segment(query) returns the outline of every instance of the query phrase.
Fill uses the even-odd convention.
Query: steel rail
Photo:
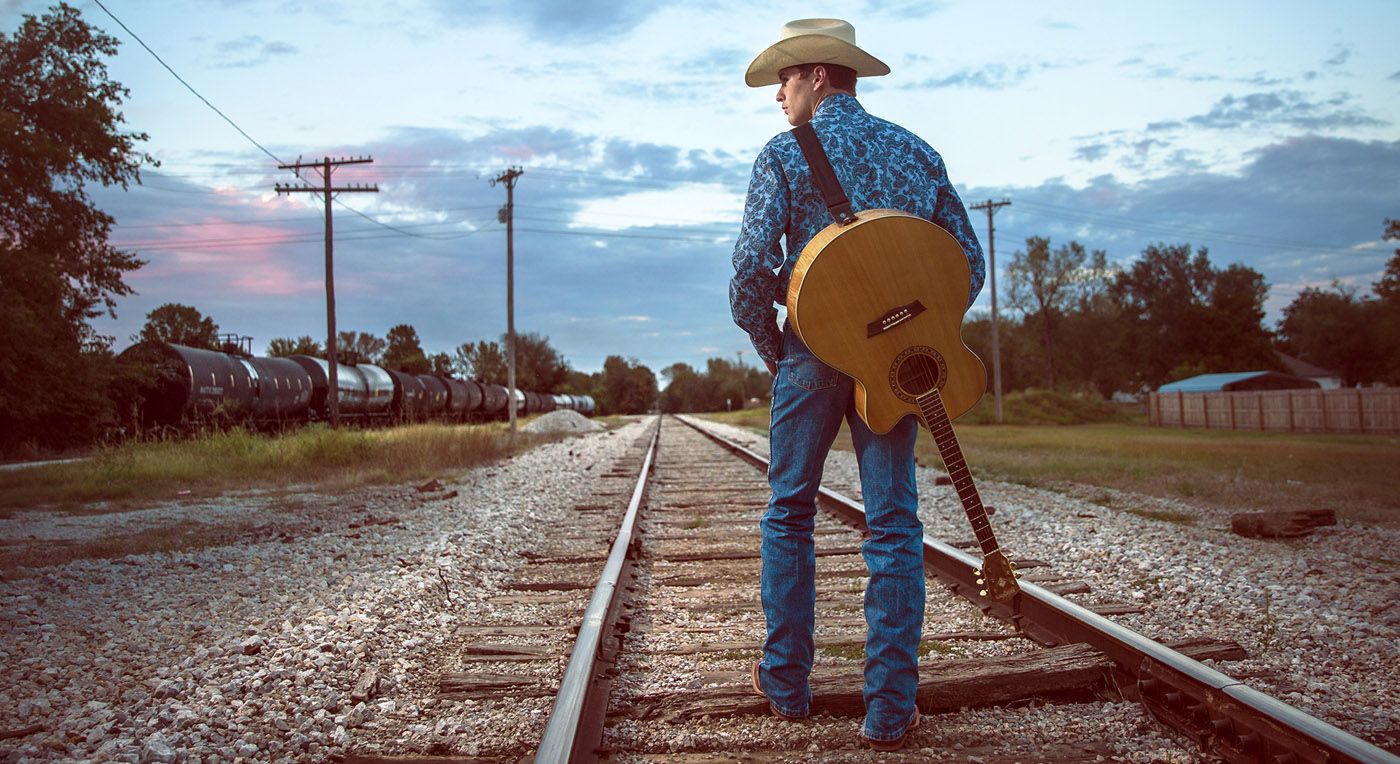
[[[924,539],[925,568],[945,582],[953,593],[973,601],[987,614],[1011,622],[1030,637],[1045,644],[1086,643],[1104,653],[1129,680],[1129,686],[1119,688],[1127,698],[1141,703],[1157,718],[1193,739],[1203,750],[1211,750],[1231,762],[1270,762],[1274,764],[1309,764],[1329,762],[1400,764],[1400,757],[1250,687],[1239,681],[1030,582],[1020,583],[1021,592],[1008,607],[980,594],[974,571],[982,564],[977,558],[941,542]],[[864,509],[860,503],[822,486],[818,499],[824,507],[846,520],[864,527]],[[713,432],[686,417],[677,418],[755,466],[767,468],[768,459]]]
[[[658,416],[629,504],[608,557],[585,612],[565,673],[534,759],[535,764],[558,764],[597,760],[596,748],[601,738],[608,690],[612,674],[611,665],[599,671],[599,665],[615,662],[618,645],[607,645],[603,637],[617,625],[621,604],[618,592],[626,588],[637,551],[634,536],[636,522],[659,440],[662,419]]]

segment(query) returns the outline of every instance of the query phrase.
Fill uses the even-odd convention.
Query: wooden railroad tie
[[[1077,700],[1092,698],[1108,685],[1107,678],[1115,663],[1087,645],[1077,644],[1046,649],[1022,655],[928,661],[921,664],[917,703],[924,713],[950,712],[970,707],[1007,704],[1038,699]],[[672,690],[646,694],[623,700],[616,715],[625,718],[682,722],[695,718],[769,714],[768,702],[753,692],[745,673],[722,686],[679,692]],[[815,672],[811,678],[812,713],[846,717],[863,716],[862,675],[855,671],[836,673]],[[1236,660],[1246,656],[1239,644],[1228,640],[1196,639],[1168,645],[1192,659]]]
[[[1231,530],[1238,535],[1253,538],[1285,538],[1309,535],[1318,527],[1336,525],[1335,510],[1326,509],[1278,512],[1242,513],[1231,515]]]

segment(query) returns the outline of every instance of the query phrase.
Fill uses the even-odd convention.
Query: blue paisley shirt
[[[968,257],[971,273],[969,307],[981,289],[986,275],[983,255],[964,206],[947,177],[941,155],[908,130],[868,114],[854,96],[837,93],[822,99],[811,122],[854,209],[895,209],[926,218],[954,235]],[[775,304],[784,304],[793,267],[806,244],[833,220],[811,179],[810,169],[793,134],[785,131],[772,139],[760,153],[753,168],[741,229],[733,256],[734,276],[729,286],[732,317],[749,335],[760,357],[775,364],[782,356],[782,335],[777,325]],[[781,244],[786,237],[786,255]]]

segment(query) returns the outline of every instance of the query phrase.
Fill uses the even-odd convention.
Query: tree
[[[465,368],[464,374],[475,380],[486,383],[504,385],[507,380],[507,370],[505,353],[497,342],[480,341],[474,344],[466,343],[458,347],[457,352],[456,365],[459,370]]]
[[[410,324],[399,324],[389,330],[387,336],[387,346],[383,356],[383,365],[387,368],[409,373],[420,374],[429,373],[431,366],[421,347],[416,330]]]
[[[0,34],[0,187],[0,449],[27,442],[55,445],[86,441],[110,415],[109,387],[114,375],[109,338],[96,335],[87,321],[103,313],[114,314],[116,297],[133,293],[123,275],[143,265],[133,254],[116,249],[108,241],[113,218],[94,207],[85,189],[88,182],[125,187],[139,180],[139,167],[155,160],[134,147],[146,134],[122,132],[119,106],[129,91],[108,77],[104,60],[115,55],[118,41],[87,24],[76,9],[61,3],[40,18],[27,14],[14,36]]]
[[[516,383],[518,388],[538,392],[553,393],[564,383],[568,375],[569,367],[562,354],[550,346],[548,338],[537,333],[528,333],[516,335]],[[502,335],[502,344],[506,344],[507,336]]]
[[[288,357],[294,355],[306,355],[324,358],[324,352],[320,345],[311,336],[303,336],[295,340],[288,338],[275,338],[269,342],[267,353],[269,357]]]
[[[1106,269],[1106,256],[1102,250],[1093,253],[1095,267],[1086,271],[1084,265],[1088,254],[1083,246],[1074,240],[1051,251],[1049,238],[1034,236],[1026,239],[1026,251],[1016,251],[1007,269],[1009,303],[1038,325],[1046,387],[1056,387],[1056,328],[1082,290],[1097,283],[1092,277],[1095,271],[1101,272]]]
[[[598,401],[600,414],[622,413],[627,414],[648,412],[654,407],[657,397],[657,386],[655,377],[651,370],[634,359],[626,360],[619,356],[608,356],[603,366],[603,397]]]
[[[447,353],[439,352],[431,356],[428,360],[433,374],[446,375],[450,375],[454,372],[452,359]]]
[[[190,347],[214,350],[219,349],[218,326],[194,307],[176,303],[166,303],[148,313],[146,322],[135,340],[143,342],[166,342]]]
[[[1378,328],[1377,339],[1380,345],[1378,354],[1383,358],[1381,379],[1391,385],[1400,385],[1400,247],[1389,261],[1381,279],[1373,285],[1377,300],[1374,311]],[[1400,240],[1400,220],[1387,219],[1384,239],[1389,240]]]
[[[1115,278],[1109,290],[1120,314],[1118,348],[1130,371],[1128,387],[1154,388],[1174,379],[1173,370],[1198,367],[1212,372],[1270,370],[1282,367],[1277,358],[1260,350],[1267,347],[1269,334],[1260,321],[1263,315],[1262,303],[1267,291],[1262,275],[1242,265],[1233,265],[1222,273],[1211,265],[1205,247],[1192,254],[1190,245],[1152,244],[1144,250],[1141,258]]]
[[[369,364],[380,364],[387,345],[385,340],[364,332],[346,331],[337,333],[337,356],[338,362],[350,365]]]
[[[1379,306],[1372,301],[1359,300],[1355,292],[1335,283],[1330,290],[1307,287],[1284,310],[1284,317],[1279,324],[1280,345],[1285,351],[1307,362],[1341,373],[1345,387],[1373,381],[1383,373],[1385,362],[1384,355],[1377,352],[1379,326],[1368,318]]]

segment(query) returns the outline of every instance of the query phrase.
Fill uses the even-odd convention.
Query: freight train
[[[263,357],[196,348],[163,342],[141,342],[125,350],[118,359],[147,369],[131,403],[142,429],[179,428],[208,423],[243,424],[261,428],[328,420],[329,361],[307,355]],[[412,374],[368,364],[337,364],[338,415],[344,422],[368,424],[426,421],[477,421],[509,417],[509,393],[504,386],[432,374]],[[569,408],[588,416],[596,412],[592,396],[563,395],[515,390],[515,405],[518,416]]]

